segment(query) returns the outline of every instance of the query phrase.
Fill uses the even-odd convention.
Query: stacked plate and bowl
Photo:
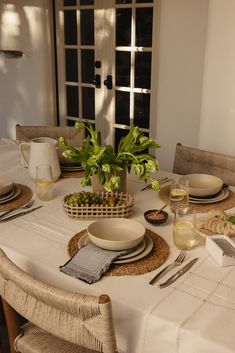
[[[21,194],[21,190],[20,186],[13,183],[13,181],[3,176],[0,176],[0,204],[2,204],[6,203],[15,199]]]
[[[113,263],[118,264],[133,262],[141,259],[148,255],[151,251],[153,247],[153,242],[151,238],[146,233],[145,227],[141,224],[135,221],[129,219],[119,218],[109,218],[96,221],[90,224],[87,229],[87,234],[83,235],[80,239],[78,243],[78,247],[79,249],[84,246],[91,242],[95,244],[96,246],[106,250],[114,251],[129,250],[128,253],[117,258]]]
[[[188,174],[186,176],[188,180],[189,198],[189,202],[197,204],[198,203],[202,204],[206,204],[218,202],[226,199],[229,195],[229,191],[227,187],[223,184],[223,180],[215,176],[207,174]]]

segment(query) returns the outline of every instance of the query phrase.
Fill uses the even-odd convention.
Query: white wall
[[[0,137],[8,137],[15,138],[15,124],[18,123],[26,125],[42,125],[54,123],[53,82],[51,46],[49,27],[50,22],[48,8],[49,4],[49,0],[14,0],[8,1],[0,0],[0,49],[13,49],[23,51],[25,55],[21,58],[15,59],[9,59],[0,53]]]
[[[159,51],[157,114],[156,112],[157,122],[156,121],[157,134],[157,139],[161,147],[157,152],[157,157],[160,163],[160,168],[166,170],[172,170],[176,142],[180,142],[193,147],[197,147],[198,143],[200,118],[202,87],[207,21],[207,14],[208,0],[161,0],[160,16]]]
[[[235,129],[235,0],[210,0],[209,6],[208,27],[204,77],[203,92],[202,108],[199,139],[199,147],[216,152],[220,152],[231,155],[235,155],[235,137],[234,133]]]

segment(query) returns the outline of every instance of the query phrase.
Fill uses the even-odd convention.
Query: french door
[[[84,121],[89,121],[95,125],[96,129],[100,130],[104,141],[116,147],[121,137],[128,133],[129,127],[133,124],[137,125],[148,135],[151,127],[155,127],[154,116],[157,89],[156,88],[156,43],[157,1],[141,0],[55,0],[56,23],[59,101],[60,124],[72,126],[78,118]]]

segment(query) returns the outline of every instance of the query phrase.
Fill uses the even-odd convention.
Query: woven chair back
[[[230,156],[223,154],[201,150],[200,149],[188,147],[178,143],[176,146],[175,156],[173,168],[174,173],[183,175],[193,173],[202,173],[214,175],[221,178],[223,182],[229,185],[235,186],[235,157]]]
[[[51,286],[33,278],[10,261],[3,251],[0,248],[0,294],[8,304],[16,310],[20,314],[35,325],[51,334],[75,344],[100,352],[109,353],[114,353],[116,348],[115,335],[112,316],[111,301],[104,300],[103,304],[101,298],[109,298],[105,295],[99,297],[70,292]]]
[[[64,126],[22,126],[18,124],[16,126],[16,139],[20,141],[20,142],[24,141],[26,142],[30,141],[34,138],[39,137],[49,137],[58,140],[61,136],[66,138],[67,141],[77,147],[83,146],[82,145],[84,137],[84,130],[82,129],[78,129],[74,127]]]

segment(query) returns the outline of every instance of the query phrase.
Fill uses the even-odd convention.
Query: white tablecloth
[[[80,189],[79,178],[58,180],[54,185],[55,193],[53,200],[44,203],[42,208],[23,217],[4,223],[0,223],[0,246],[15,263],[34,276],[56,286],[70,290],[93,294],[107,293],[112,299],[117,342],[120,352],[131,353],[228,353],[235,353],[235,272],[233,267],[222,268],[218,266],[207,252],[204,245],[189,251],[187,257],[188,261],[199,256],[198,261],[191,270],[172,285],[164,289],[159,289],[157,285],[151,286],[147,283],[160,269],[138,276],[104,277],[97,283],[90,285],[62,273],[58,269],[59,265],[65,263],[68,259],[66,248],[69,240],[74,234],[87,227],[90,222],[70,219],[63,211],[61,201],[64,195]],[[172,242],[172,216],[168,210],[170,216],[167,223],[159,227],[152,226],[145,221],[143,215],[145,210],[158,207],[163,204],[154,190],[139,191],[143,185],[131,176],[128,184],[128,191],[133,194],[135,201],[134,213],[131,217],[162,236],[168,243],[170,247],[170,253],[168,258],[161,268],[173,261],[178,253]],[[15,182],[27,185],[34,189],[34,185],[28,177],[28,171],[20,165],[20,157],[17,145],[6,141],[0,141],[0,174],[12,178]],[[168,174],[159,172],[159,176]]]

